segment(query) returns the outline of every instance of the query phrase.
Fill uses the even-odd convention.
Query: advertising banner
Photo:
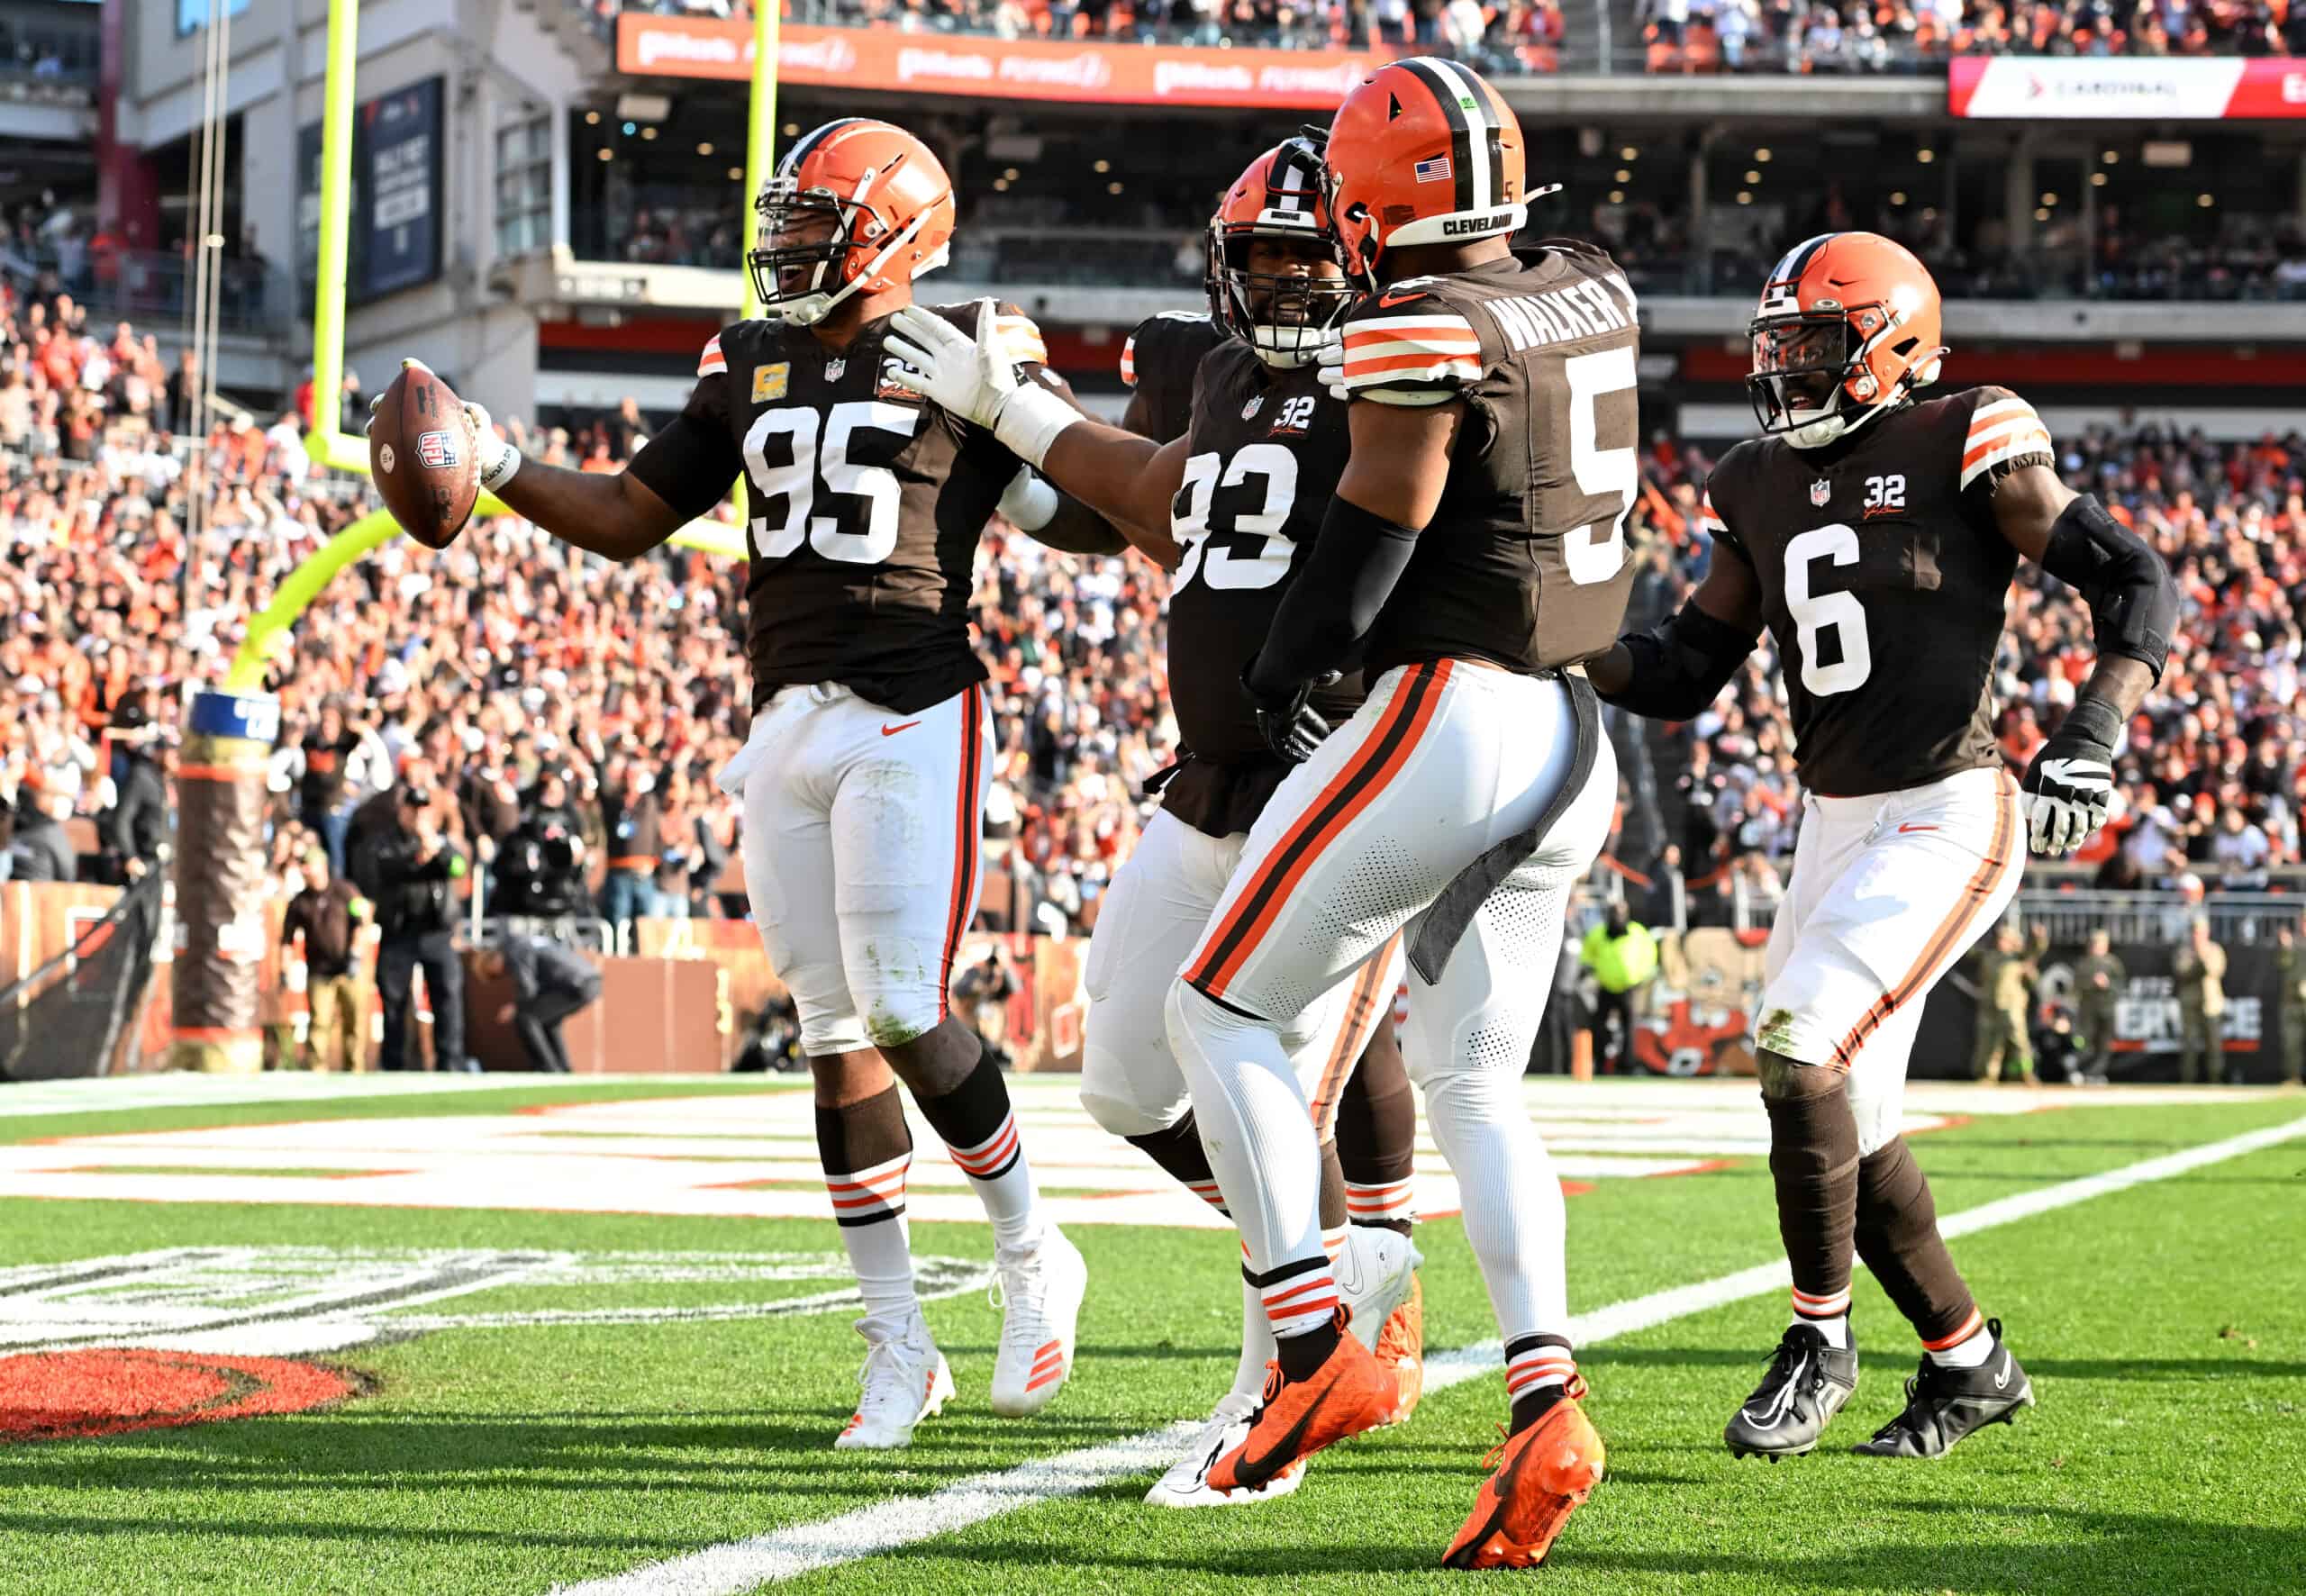
[[[2116,1007],[2109,1077],[2114,1081],[2177,1081],[2182,1012],[2171,975],[2173,948],[2166,945],[2116,944],[2111,951],[2124,966],[2124,979]],[[2281,1079],[2279,975],[2272,947],[2237,942],[2227,945],[2226,1005],[2220,1028],[2225,1074],[2244,1083],[2270,1084]],[[1977,1001],[1966,961],[1933,989],[1914,1049],[1912,1075],[1918,1078],[1966,1078],[1975,1050]],[[2074,987],[2073,966],[2082,949],[2054,946],[2041,959],[2041,979],[2035,994],[2036,1033],[2039,1037],[2041,1014],[2049,1005],[2071,1004]]]
[[[1987,119],[2178,120],[2285,119],[2306,117],[2306,59],[2130,58],[2074,59],[1957,57],[1950,63],[1948,108],[1954,116]]]
[[[1330,111],[1385,55],[1354,50],[1266,50],[1139,46],[791,25],[781,30],[778,65],[780,83],[994,98]],[[752,72],[753,29],[749,21],[627,14],[618,18],[617,66],[625,74],[748,80]]]
[[[439,277],[440,258],[441,79],[433,77],[359,106],[358,190],[365,200],[359,226],[365,239],[360,297],[373,299],[430,281]]]

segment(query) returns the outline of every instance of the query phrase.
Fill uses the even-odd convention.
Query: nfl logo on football
[[[421,465],[428,468],[452,467],[459,462],[455,440],[450,431],[436,430],[421,433],[416,440]]]
[[[1813,506],[1821,507],[1827,504],[1831,495],[1831,488],[1829,481],[1825,479],[1818,479],[1812,483],[1810,491],[1810,498]]]

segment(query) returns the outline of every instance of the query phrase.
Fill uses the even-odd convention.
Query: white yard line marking
[[[174,1073],[11,1084],[0,1092],[0,1118],[289,1102],[326,1102],[372,1097],[545,1090],[579,1095],[605,1083],[645,1082],[667,1085],[667,1096],[694,1090],[699,1085],[758,1093],[794,1086],[789,1077],[753,1075],[712,1077],[613,1074],[566,1077],[511,1075],[478,1076],[448,1074],[337,1075],[279,1072],[243,1077]]]
[[[829,1519],[794,1526],[576,1585],[554,1587],[565,1596],[727,1596],[932,1539],[1017,1510],[1166,1467],[1199,1421],[1179,1423],[964,1480],[924,1496],[904,1496]],[[1949,1238],[1998,1227],[2245,1155],[2306,1134],[2306,1117],[2279,1125],[1981,1205],[1943,1219],[1940,1229]],[[1781,1261],[1605,1306],[1573,1320],[1573,1338],[1583,1348],[1791,1286],[1789,1267]],[[1493,1340],[1435,1355],[1429,1360],[1425,1388],[1429,1394],[1501,1369],[1503,1347]]]

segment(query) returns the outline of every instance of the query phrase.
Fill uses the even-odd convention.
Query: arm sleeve
[[[1419,297],[1387,307],[1383,296],[1365,302],[1344,324],[1342,381],[1349,397],[1415,407],[1447,403],[1479,381],[1483,372],[1480,338],[1463,315],[1429,297]]]
[[[709,512],[725,497],[743,465],[734,435],[728,389],[730,378],[719,333],[706,344],[700,358],[696,383],[682,412],[639,451],[628,467],[639,481],[685,518],[694,519]]]
[[[1344,668],[1360,646],[1412,556],[1421,530],[1393,522],[1346,500],[1332,497],[1310,559],[1285,595],[1263,648],[1250,667],[1250,685],[1258,691],[1277,691],[1312,680],[1325,670]]]

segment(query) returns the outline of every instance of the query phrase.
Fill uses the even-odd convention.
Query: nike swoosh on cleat
[[[889,737],[921,724],[920,721],[916,720],[892,726],[885,723],[880,729],[880,734],[885,737]]]
[[[1262,1459],[1251,1460],[1247,1455],[1247,1441],[1243,1445],[1243,1455],[1235,1471],[1236,1478],[1243,1483],[1261,1487],[1295,1458],[1297,1448],[1312,1421],[1331,1393],[1332,1387],[1318,1393],[1306,1410]]]
[[[1933,832],[1941,829],[1936,824],[1924,825],[1901,824],[1898,829],[1900,833],[1920,832]]]
[[[2002,1365],[1995,1374],[1994,1383],[1997,1390],[2006,1388],[2012,1367],[2012,1361],[2006,1353]]]

